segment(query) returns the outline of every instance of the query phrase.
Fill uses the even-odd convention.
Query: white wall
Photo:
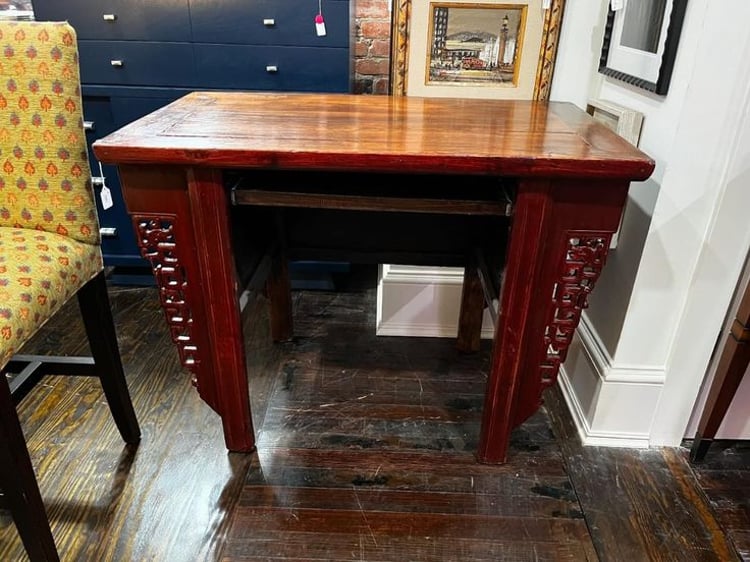
[[[748,94],[750,90],[749,45],[745,22],[750,14],[750,3],[743,0],[726,0],[721,10],[709,9],[709,0],[690,0],[668,96],[658,96],[596,74],[607,4],[603,1],[567,0],[551,99],[571,101],[584,108],[587,97],[600,97],[639,111],[645,115],[640,147],[658,162],[650,181],[633,185],[617,249],[610,253],[607,266],[593,294],[584,324],[561,378],[569,403],[577,414],[581,433],[589,441],[640,441],[644,444],[677,445],[683,436],[750,241],[750,232],[744,212],[750,202],[748,183]]]

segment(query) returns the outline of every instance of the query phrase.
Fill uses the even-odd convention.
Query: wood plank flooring
[[[692,466],[697,479],[721,525],[726,531],[743,560],[750,560],[750,442],[744,441],[734,443],[717,441],[712,445],[703,461]],[[688,449],[692,443],[687,443]]]
[[[169,339],[154,288],[111,287],[111,296],[127,377],[144,437],[137,448],[128,448],[120,441],[96,380],[46,377],[18,409],[63,561],[257,561],[286,560],[431,561],[740,560],[686,459],[685,448],[645,451],[581,447],[557,389],[548,394],[545,407],[514,433],[507,465],[483,466],[474,460],[489,353],[487,341],[479,354],[461,355],[448,339],[382,338],[374,336],[375,292],[370,283],[360,290],[325,292],[295,291],[295,341],[276,346],[269,341],[265,299],[254,295],[244,313],[254,420],[258,435],[257,454],[227,454],[218,417],[197,397]],[[86,353],[86,344],[75,307],[66,307],[24,351]],[[10,516],[0,510],[0,561],[26,560]],[[737,526],[747,525],[735,511]]]

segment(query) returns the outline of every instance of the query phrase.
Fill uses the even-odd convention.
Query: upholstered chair
[[[0,367],[4,375],[0,387],[0,486],[31,561],[59,559],[16,408],[19,401],[44,374],[98,376],[118,428],[125,442],[135,444],[140,440],[140,431],[130,398],[120,358],[108,297],[83,122],[76,36],[72,27],[64,22],[0,22]],[[92,356],[84,358],[20,356],[24,344],[75,294],[78,299]]]

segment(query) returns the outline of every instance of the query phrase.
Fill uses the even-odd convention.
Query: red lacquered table
[[[94,152],[102,162],[117,164],[123,192],[142,252],[153,267],[166,317],[182,362],[189,371],[202,398],[221,416],[227,449],[252,452],[254,444],[238,295],[244,286],[264,286],[271,303],[271,330],[275,341],[289,338],[293,331],[287,259],[329,259],[370,262],[466,266],[457,345],[467,351],[478,349],[483,303],[497,298],[494,341],[477,457],[483,463],[504,463],[511,431],[539,408],[543,390],[554,383],[587,299],[605,263],[611,236],[617,229],[630,181],[647,179],[655,166],[650,158],[570,103],[447,99],[331,94],[194,92],[94,143]]]

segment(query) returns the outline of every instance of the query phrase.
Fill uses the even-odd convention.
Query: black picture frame
[[[608,12],[598,70],[602,74],[659,95],[666,95],[668,91],[676,56],[688,0],[672,0],[669,12],[669,23],[667,28],[661,62],[656,80],[652,81],[645,77],[633,75],[611,67],[608,63],[612,47],[613,33],[617,13],[610,8]]]

